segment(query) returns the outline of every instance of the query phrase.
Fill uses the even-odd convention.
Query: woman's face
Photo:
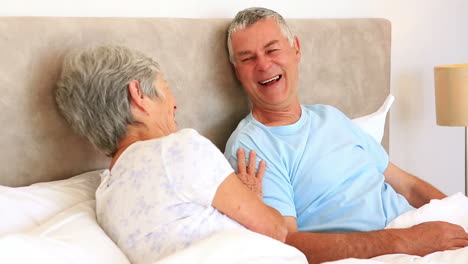
[[[177,123],[175,119],[175,114],[177,107],[174,97],[169,89],[168,84],[164,77],[161,73],[158,74],[156,81],[154,84],[154,88],[158,90],[163,95],[161,97],[150,99],[152,102],[150,109],[151,119],[154,120],[154,129],[159,132],[161,132],[166,135],[177,131],[178,127]]]

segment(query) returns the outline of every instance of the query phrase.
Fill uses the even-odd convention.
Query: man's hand
[[[262,185],[263,177],[265,170],[266,166],[266,162],[262,160],[259,165],[258,172],[256,169],[256,154],[254,150],[250,151],[249,156],[248,166],[246,166],[244,149],[239,148],[237,152],[238,167],[238,171],[237,176],[242,182],[244,184],[261,199],[263,194],[262,191]]]
[[[397,253],[401,252],[409,254],[423,256],[438,251],[457,249],[468,246],[468,234],[461,226],[445,222],[428,222],[419,224],[407,229],[401,229],[402,232],[398,234],[398,239],[404,243],[397,243],[397,246],[401,246],[401,248],[397,248]]]

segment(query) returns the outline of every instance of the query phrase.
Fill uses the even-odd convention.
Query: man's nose
[[[262,71],[267,71],[271,65],[272,64],[270,59],[266,56],[261,55],[263,56],[257,56],[257,61],[256,66],[257,70]]]

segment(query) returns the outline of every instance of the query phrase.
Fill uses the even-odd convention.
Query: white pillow
[[[10,187],[0,186],[0,209],[2,216],[0,223],[0,263],[45,263],[49,264],[58,263],[96,263],[129,264],[128,260],[113,241],[108,237],[96,221],[95,204],[95,191],[100,183],[100,169],[63,180],[39,183],[24,187]]]
[[[0,186],[0,212],[2,212],[2,219],[0,222],[0,236],[5,234],[29,230],[38,226],[51,217],[66,209],[86,201],[95,200],[95,191],[100,183],[100,177],[99,175],[102,170],[96,170],[63,180],[39,183],[24,187],[12,187]]]
[[[27,232],[10,234],[0,237],[0,263],[30,263],[59,264],[63,263],[78,264],[84,263],[91,264],[131,264],[126,257],[109,237],[105,233],[97,223],[95,213],[95,200],[89,200],[79,204],[63,211],[48,220],[41,225]]]
[[[375,112],[371,114],[357,118],[351,120],[355,123],[362,128],[361,129],[373,137],[376,141],[380,143],[383,137],[385,125],[385,121],[389,110],[394,100],[394,96],[390,94],[386,99],[381,107]]]

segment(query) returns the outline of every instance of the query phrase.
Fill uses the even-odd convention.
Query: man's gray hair
[[[235,66],[234,54],[233,53],[231,36],[235,31],[244,29],[253,24],[259,21],[264,19],[271,18],[275,20],[279,26],[281,31],[288,41],[292,47],[294,42],[294,37],[291,30],[282,16],[278,13],[272,10],[264,8],[257,7],[253,7],[239,11],[231,23],[228,29],[227,40],[227,44],[229,55],[229,59],[231,63]]]
[[[128,125],[138,124],[131,111],[130,98],[127,85],[133,80],[138,80],[143,94],[152,98],[165,96],[155,89],[154,84],[160,70],[157,62],[139,52],[121,46],[107,45],[101,45],[73,52],[67,55],[64,60],[62,72],[55,93],[55,98],[60,112],[71,126],[74,131],[91,142],[94,146],[108,156],[112,157],[117,151],[119,142],[126,134]]]

